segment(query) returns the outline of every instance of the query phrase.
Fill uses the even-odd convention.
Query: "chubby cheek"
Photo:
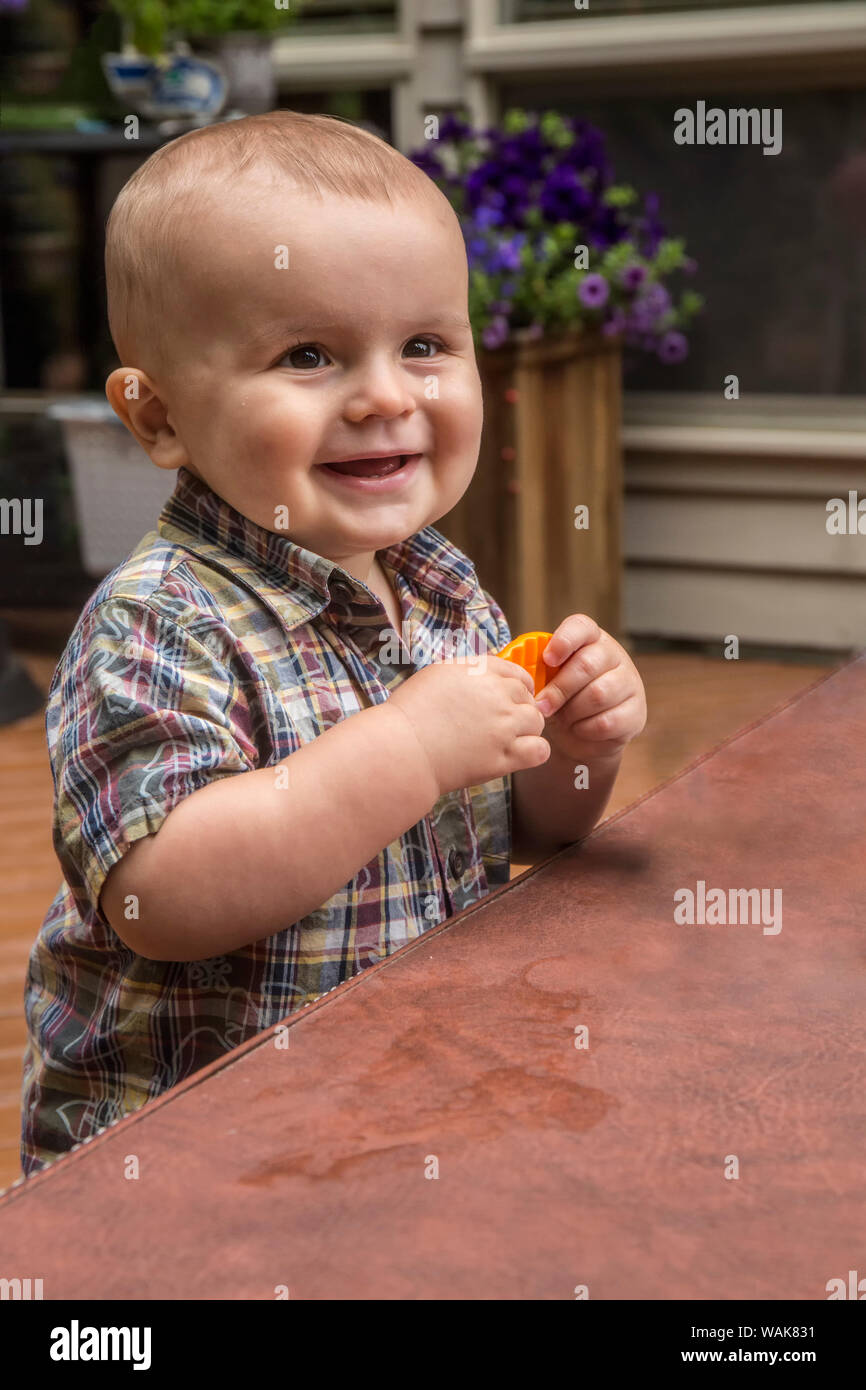
[[[268,408],[268,402],[257,403],[250,399],[242,418],[235,417],[232,432],[235,458],[241,463],[250,506],[255,506],[259,515],[253,518],[269,526],[275,506],[289,506],[293,514],[299,502],[299,491],[303,491],[303,481],[315,452],[315,441],[306,436],[297,421],[288,416],[284,406],[280,409]]]
[[[312,457],[297,421],[292,419],[284,403],[274,403],[272,396],[245,383],[244,389],[232,389],[224,385],[218,390],[202,393],[187,409],[184,421],[187,447],[201,475],[217,492],[246,516],[267,528],[273,528],[276,505],[291,505],[292,475]]]
[[[234,455],[254,468],[256,476],[264,481],[286,480],[290,474],[305,471],[316,457],[319,448],[318,429],[308,403],[302,400],[295,403],[287,400],[285,393],[275,398],[275,393],[251,388],[243,392],[233,404],[229,430]]]
[[[289,400],[285,392],[276,393],[271,389],[249,388],[234,403],[233,416],[234,432],[263,467],[272,465],[284,468],[289,462],[305,468],[315,458],[318,445],[318,424],[312,399]]]
[[[477,464],[483,421],[483,410],[480,386],[476,374],[474,383],[471,377],[459,383],[448,383],[437,401],[429,405],[436,444],[436,464],[454,485],[467,486]]]

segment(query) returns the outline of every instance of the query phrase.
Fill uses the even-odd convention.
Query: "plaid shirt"
[[[146,959],[125,945],[98,909],[98,895],[109,870],[137,839],[156,832],[173,806],[215,778],[273,765],[359,709],[380,703],[415,669],[452,655],[463,633],[466,654],[500,650],[511,637],[502,611],[480,587],[470,561],[431,525],[379,554],[397,589],[410,650],[396,656],[384,639],[396,636],[377,597],[338,565],[247,519],[183,467],[155,527],[88,599],[54,674],[46,708],[46,728],[55,789],[54,844],[65,880],[49,909],[31,953],[25,993],[28,1040],[24,1064],[21,1158],[28,1175],[222,1055],[508,881],[511,841],[511,779],[507,777],[443,795],[427,816],[377,855],[315,912],[240,950],[198,962],[168,962]]]

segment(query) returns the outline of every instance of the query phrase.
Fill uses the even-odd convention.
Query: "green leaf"
[[[573,134],[568,130],[560,113],[556,111],[548,111],[543,114],[539,123],[539,128],[545,139],[558,148],[566,148],[573,143]]]
[[[661,241],[654,259],[653,267],[656,274],[667,274],[681,267],[685,259],[685,243],[683,238],[666,238]]]
[[[638,195],[632,187],[625,185],[616,185],[605,190],[601,201],[608,206],[622,208],[629,207],[637,201]]]
[[[635,246],[630,240],[627,239],[613,245],[603,254],[600,264],[601,272],[609,278],[615,278],[630,264],[639,260]]]
[[[508,134],[520,134],[532,124],[524,108],[510,108],[505,114],[502,120],[503,131]]]

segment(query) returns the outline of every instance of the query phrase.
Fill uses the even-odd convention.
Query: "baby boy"
[[[29,1038],[24,1064],[21,1164],[29,1175],[160,1093],[509,880],[510,855],[540,855],[582,838],[602,815],[625,747],[646,722],[643,685],[625,650],[584,614],[565,617],[545,650],[556,674],[538,700],[529,675],[496,655],[512,637],[495,599],[480,588],[471,562],[433,526],[467,491],[478,459],[483,404],[467,308],[467,262],[459,221],[429,176],[376,136],[339,119],[279,111],[191,131],[152,154],[120,192],[106,230],[109,320],[120,363],[105,385],[111,406],[157,467],[177,473],[176,486],[155,527],[89,598],[54,674],[45,719],[55,787],[54,841],[64,877],[31,953],[25,999]],[[588,786],[576,791],[575,764],[588,767]]]

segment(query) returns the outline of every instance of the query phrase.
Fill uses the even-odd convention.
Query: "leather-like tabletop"
[[[866,657],[859,657],[710,754],[595,832],[292,1017],[286,1029],[264,1033],[0,1199],[0,1276],[42,1277],[45,1299],[273,1299],[284,1284],[291,1298],[573,1299],[579,1285],[594,1299],[826,1299],[826,1282],[862,1265],[863,1140],[866,1133]],[[706,924],[676,922],[677,901],[712,890],[764,889],[765,919]],[[137,1155],[140,1177],[128,1178],[128,1155]]]

